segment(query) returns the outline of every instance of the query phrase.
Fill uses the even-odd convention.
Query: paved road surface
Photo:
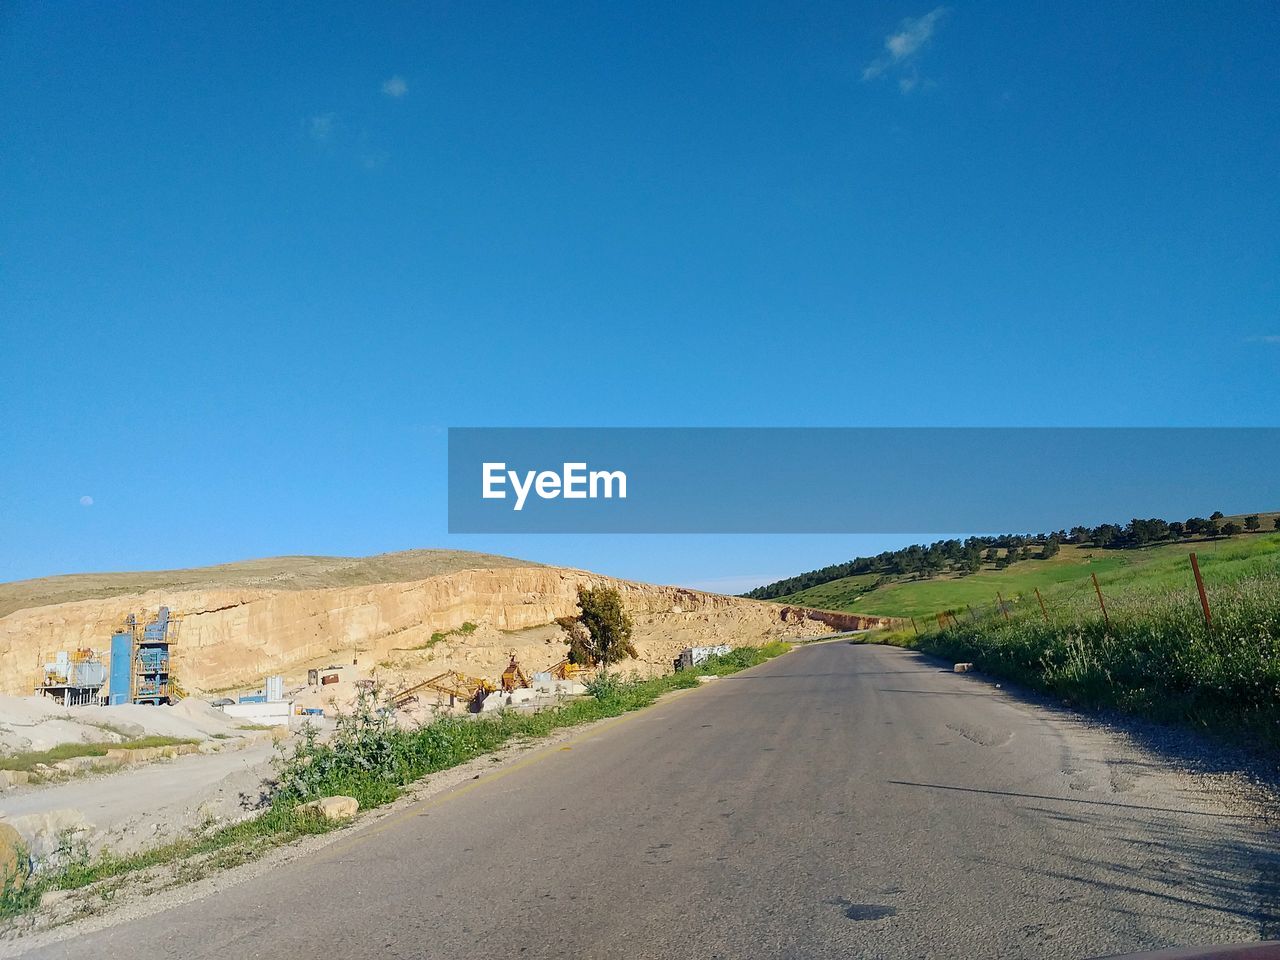
[[[633,715],[405,811],[379,825],[219,894],[42,951],[49,958],[452,958],[597,957],[601,958],[1084,957],[1167,945],[1276,937],[1280,866],[1269,837],[1245,810],[1222,801],[1211,779],[1191,780],[1082,722],[1019,702],[975,678],[950,674],[920,656],[895,649],[834,643],[808,648]]]

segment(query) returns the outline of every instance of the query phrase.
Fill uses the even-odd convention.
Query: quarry
[[[567,660],[564,629],[556,621],[576,613],[579,588],[615,590],[632,621],[635,654],[616,669],[641,678],[658,677],[733,648],[807,639],[877,625],[864,618],[615,579],[583,571],[475,555],[418,551],[370,558],[292,558],[161,574],[91,575],[0,585],[0,794],[0,841],[23,850],[37,868],[56,868],[72,856],[125,855],[255,816],[268,800],[278,749],[309,727],[322,738],[361,695],[375,690],[395,710],[397,724],[422,724],[438,716],[540,711],[582,696],[590,671]]]

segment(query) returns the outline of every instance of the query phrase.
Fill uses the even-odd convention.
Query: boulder
[[[97,761],[104,758],[92,756],[76,756],[57,762],[52,765],[56,771],[73,776],[90,771],[97,765]]]
[[[299,805],[295,811],[304,816],[316,816],[331,822],[348,819],[355,816],[359,808],[358,802],[355,798],[347,796],[334,796],[312,801]]]
[[[974,664],[970,662],[963,662],[954,664],[954,673],[963,673],[972,671],[974,668]]]
[[[12,818],[8,823],[20,836],[33,863],[39,865],[57,860],[64,851],[72,851],[82,843],[86,843],[92,828],[81,811],[73,809],[58,809],[40,813]]]
[[[21,887],[30,871],[30,864],[27,851],[28,847],[22,836],[11,824],[0,821],[0,884],[10,884],[15,887]]]
[[[0,770],[0,789],[9,789],[16,786],[28,784],[31,779],[31,775],[28,771],[8,770]]]

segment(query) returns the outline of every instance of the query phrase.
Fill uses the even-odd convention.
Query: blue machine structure
[[[111,639],[110,667],[108,693],[108,705],[118,705],[132,702],[132,670],[133,648],[136,629],[136,617],[131,613],[126,619],[123,627],[114,634]]]
[[[108,701],[110,705],[129,703],[156,705],[172,703],[174,699],[171,683],[171,646],[176,638],[178,621],[171,618],[169,608],[161,606],[156,617],[139,629],[137,616],[131,614],[126,618],[123,627],[113,635],[111,645],[110,676]]]

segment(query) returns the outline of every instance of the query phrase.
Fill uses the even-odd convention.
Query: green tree
[[[1221,530],[1222,534],[1228,537],[1232,537],[1242,532],[1242,527],[1233,521],[1230,521],[1222,526]]]
[[[1221,511],[1215,511],[1211,514],[1209,519],[1215,521],[1223,519],[1224,515]]]
[[[609,666],[628,658],[637,658],[638,654],[631,641],[633,625],[630,617],[624,609],[619,591],[609,587],[586,588],[579,585],[578,592],[579,615],[575,617],[562,617],[556,622],[565,632],[571,662],[589,666],[601,665]]]
[[[1244,526],[1247,531],[1257,531],[1260,527],[1260,519],[1258,515],[1249,515],[1244,520]]]
[[[1274,519],[1273,524],[1275,530],[1280,531],[1280,515]]]

